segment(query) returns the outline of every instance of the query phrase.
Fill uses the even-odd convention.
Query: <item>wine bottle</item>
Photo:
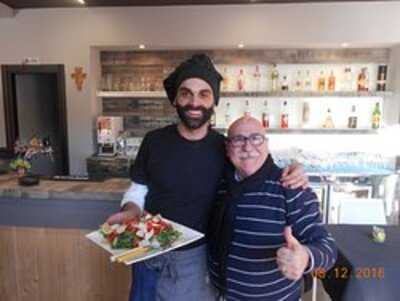
[[[353,129],[357,128],[357,121],[356,106],[354,105],[353,104],[350,115],[348,119],[348,128],[353,128]]]
[[[269,115],[268,104],[267,99],[264,103],[264,106],[262,114],[262,126],[265,128],[269,128],[270,126],[270,120]]]
[[[278,69],[277,71],[277,67],[274,63],[271,73],[271,88],[272,92],[276,92],[278,90],[279,74]]]
[[[243,92],[241,91],[245,91],[245,79],[244,70],[242,69],[240,69],[239,74],[237,85],[238,91]]]
[[[335,127],[334,124],[330,108],[328,108],[325,120],[322,126],[324,128],[328,128],[330,129]]]
[[[374,129],[378,129],[380,128],[381,118],[381,110],[380,112],[379,102],[377,102],[375,106],[374,110],[372,114],[372,128]]]
[[[328,79],[328,91],[330,92],[334,92],[335,90],[336,78],[334,74],[333,70],[332,70],[330,75]]]
[[[385,91],[386,89],[386,84],[387,70],[387,66],[385,65],[379,65],[378,70],[377,88],[376,90],[379,91]]]
[[[326,81],[325,80],[324,72],[322,70],[318,79],[318,85],[317,85],[319,93],[320,92],[324,92],[325,90]]]
[[[285,129],[289,127],[289,115],[287,105],[287,101],[284,101],[283,103],[283,107],[281,113],[280,123],[280,127],[283,129]]]

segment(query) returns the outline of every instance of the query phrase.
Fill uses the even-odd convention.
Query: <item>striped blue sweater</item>
[[[302,190],[295,190],[284,188],[279,181],[282,172],[272,161],[270,156],[267,161],[256,175],[248,178],[242,183],[232,183],[231,187],[242,185],[240,189],[227,198],[227,191],[221,190],[218,197],[229,203],[231,217],[228,219],[231,229],[225,242],[227,245],[226,258],[222,260],[211,252],[209,258],[209,269],[212,282],[218,288],[222,288],[227,300],[247,300],[251,301],[284,300],[299,300],[301,293],[301,281],[293,281],[285,278],[278,269],[276,259],[276,253],[279,248],[285,245],[284,233],[284,226],[291,225],[294,236],[309,249],[310,261],[305,274],[316,268],[329,269],[334,263],[336,259],[336,249],[333,239],[327,232],[322,224],[319,209],[319,202],[316,195],[310,189]],[[224,243],[222,238],[217,241],[210,239],[209,244],[217,244]],[[219,268],[222,263],[224,267],[224,274]],[[225,281],[221,281],[223,276]]]

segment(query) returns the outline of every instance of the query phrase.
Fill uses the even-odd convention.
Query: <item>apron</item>
[[[181,251],[173,251],[165,254],[134,265],[132,270],[134,274],[130,297],[130,301],[194,301],[198,300],[205,301],[216,301],[217,293],[212,286],[208,278],[208,274],[206,260],[206,246],[203,245],[192,249]]]

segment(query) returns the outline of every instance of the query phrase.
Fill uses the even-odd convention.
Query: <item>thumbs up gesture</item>
[[[302,277],[303,273],[307,266],[309,261],[309,254],[304,246],[293,236],[291,227],[287,226],[284,230],[284,235],[286,243],[286,246],[280,248],[277,252],[277,263],[279,269],[285,277],[291,280],[298,280]]]

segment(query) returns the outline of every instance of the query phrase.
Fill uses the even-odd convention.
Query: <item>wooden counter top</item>
[[[0,175],[0,197],[27,198],[54,199],[68,199],[113,200],[117,201],[121,200],[123,193],[130,187],[130,180],[125,178],[112,178],[102,182],[80,181],[61,181],[41,180],[39,185],[28,187],[18,185],[16,175],[10,174]]]

